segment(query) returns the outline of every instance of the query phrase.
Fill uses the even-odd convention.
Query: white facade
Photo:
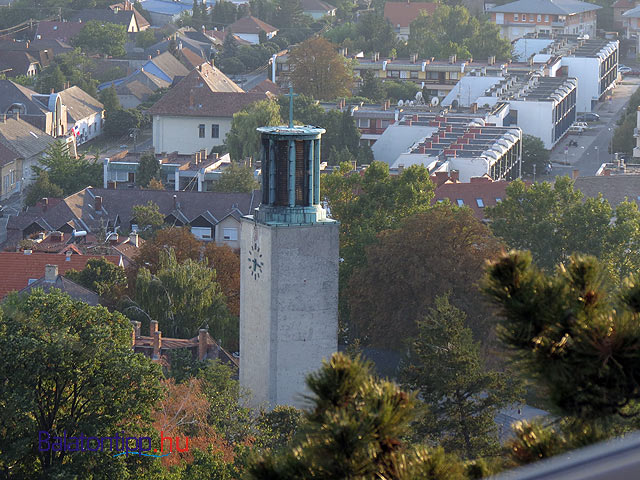
[[[252,217],[243,217],[241,228],[240,375],[240,384],[251,391],[251,406],[271,408],[277,405],[292,405],[300,408],[305,406],[303,395],[307,393],[305,379],[308,374],[319,369],[323,359],[328,359],[337,349],[337,310],[338,292],[339,224],[335,222],[295,225],[268,225],[255,222]]]
[[[638,133],[640,130],[640,106],[637,111],[637,126],[634,132],[634,135],[636,139],[636,147],[634,147],[633,152],[633,157],[636,158],[640,158],[640,134]]]
[[[104,111],[86,117],[76,122],[73,125],[69,124],[70,131],[76,131],[76,143],[79,145],[93,139],[102,134],[104,121],[103,116]]]
[[[209,151],[215,146],[222,145],[231,127],[232,117],[198,117],[176,116],[153,115],[153,146],[156,152],[172,152],[176,151],[180,154],[191,154],[203,149]],[[215,134],[215,125],[217,125],[217,138]],[[202,124],[204,129],[202,137]]]

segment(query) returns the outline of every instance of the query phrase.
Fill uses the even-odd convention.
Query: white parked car
[[[619,73],[625,74],[630,72],[633,70],[629,67],[621,64],[619,64],[617,69]]]
[[[588,129],[589,127],[587,122],[575,122],[574,121],[573,126],[582,127],[585,129]]]
[[[567,131],[568,133],[573,134],[581,134],[588,129],[584,127],[577,125],[572,125]]]

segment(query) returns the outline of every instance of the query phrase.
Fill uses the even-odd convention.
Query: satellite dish
[[[404,101],[405,105],[410,105],[410,100],[408,99]]]
[[[418,91],[415,96],[415,98],[418,102],[419,101],[423,98],[423,95],[421,91]]]
[[[414,101],[410,101],[409,104],[410,106],[414,106]]]
[[[399,100],[397,105],[399,106],[403,106],[404,104],[403,100]]]
[[[439,98],[437,97],[433,97],[431,101],[431,105],[435,107],[436,106],[439,104]]]

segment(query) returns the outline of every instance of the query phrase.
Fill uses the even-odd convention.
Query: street
[[[554,169],[550,175],[539,175],[535,180],[549,180],[556,176],[571,175],[573,170],[579,170],[578,174],[584,176],[593,176],[603,163],[613,161],[614,157],[613,153],[609,153],[610,143],[616,127],[616,122],[622,113],[630,97],[640,85],[640,77],[626,77],[615,87],[611,100],[606,100],[598,104],[595,111],[600,117],[600,122],[589,123],[590,129],[581,135],[566,135],[555,147],[551,153],[551,161]],[[570,140],[577,141],[578,147],[572,147],[567,146]]]

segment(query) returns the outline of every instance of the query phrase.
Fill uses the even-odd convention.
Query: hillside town
[[[212,480],[269,479],[545,479],[640,479],[640,386],[640,4],[633,0],[442,0],[122,0],[0,0],[0,353],[0,478]]]

